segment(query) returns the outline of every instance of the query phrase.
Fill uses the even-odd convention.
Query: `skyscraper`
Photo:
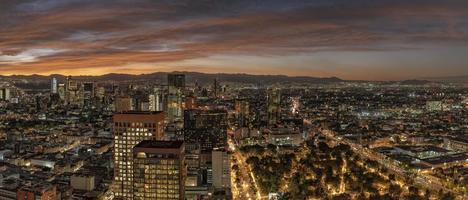
[[[166,108],[167,118],[169,122],[173,122],[182,118],[182,98],[183,92],[185,88],[185,75],[183,74],[168,74],[168,91],[166,99]]]
[[[94,82],[84,82],[83,85],[83,98],[84,104],[86,107],[90,107],[92,103],[92,101],[95,95],[95,86]]]
[[[230,174],[230,159],[231,155],[225,150],[223,149],[219,149],[221,150],[213,150],[211,156],[212,154],[212,168],[213,186],[216,188],[230,188],[231,183]]]
[[[0,88],[0,100],[2,100],[9,101],[11,97],[10,94],[10,89],[8,88]]]
[[[77,81],[72,79],[71,75],[67,77],[66,86],[66,91],[65,89],[66,95],[66,103],[69,104],[78,105],[82,103],[81,100],[82,100],[80,97],[79,85]]]
[[[66,93],[67,95],[66,88],[66,84],[62,83],[59,83],[57,89],[58,95],[61,101],[62,99],[62,101],[66,100]]]
[[[163,102],[162,93],[160,89],[161,88],[154,88],[154,89],[153,93],[148,95],[149,106],[149,110],[152,111],[161,111],[163,110],[162,107]]]
[[[167,141],[145,140],[137,144],[133,149],[133,200],[156,200],[160,199],[169,200],[183,200],[185,191],[184,187],[185,183],[186,171],[185,166],[184,145],[183,141]]]
[[[249,102],[245,99],[236,99],[235,102],[235,112],[237,120],[238,125],[239,127],[243,127],[246,126],[249,120],[249,111],[250,113],[249,106]]]
[[[54,77],[51,79],[51,93],[55,94],[57,93],[58,85],[57,79]]]
[[[174,87],[180,89],[184,89],[185,87],[185,75],[183,74],[168,74],[168,86],[170,87]]]
[[[184,140],[188,143],[195,144],[199,144],[202,151],[210,151],[214,148],[222,148],[226,147],[227,143],[227,131],[228,127],[227,118],[227,111],[223,110],[201,110],[191,109],[184,111]]]
[[[133,155],[132,151],[134,146],[144,140],[159,139],[163,139],[164,116],[164,112],[122,112],[124,113],[115,114],[113,118],[114,130],[114,191],[116,196],[125,199],[132,199],[133,195],[132,191],[133,185]]]
[[[279,120],[280,116],[280,109],[281,95],[280,90],[275,88],[267,91],[267,109],[268,125],[272,125],[276,124]]]
[[[219,83],[217,79],[214,79],[213,88],[213,94],[214,98],[217,98],[219,94],[218,95],[219,89]]]

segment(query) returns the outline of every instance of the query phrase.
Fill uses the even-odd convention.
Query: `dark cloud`
[[[459,45],[467,45],[468,1],[439,1],[425,0],[407,1],[329,0],[304,1],[264,0],[182,0],[178,1],[166,0],[36,0],[24,1],[0,0],[0,67],[4,73],[22,72],[46,73],[52,69],[77,69],[81,68],[119,66],[135,63],[166,63],[207,57],[220,54],[237,55],[275,56],[326,51],[393,51],[416,48],[418,44]]]

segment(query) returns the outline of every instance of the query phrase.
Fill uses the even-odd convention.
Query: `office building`
[[[149,106],[149,110],[152,111],[163,111],[163,97],[162,92],[160,88],[154,88],[154,89],[153,93],[148,95]]]
[[[9,88],[0,88],[0,100],[2,100],[9,101],[11,97],[10,90]]]
[[[218,150],[213,150],[211,156],[212,154],[212,183],[215,188],[230,188],[231,183],[230,172],[230,156],[231,156],[226,150],[222,149]]]
[[[244,127],[248,125],[249,117],[249,111],[250,113],[249,106],[249,102],[244,99],[236,99],[235,104],[235,112],[237,120],[238,126],[240,127]]]
[[[134,146],[144,140],[151,140],[163,138],[164,118],[164,112],[134,112],[124,112],[115,114],[113,118],[114,128],[114,192],[116,196],[125,199],[131,199],[133,196],[132,190],[133,186],[133,155],[132,151]]]
[[[57,89],[58,95],[61,101],[62,99],[62,101],[66,100],[66,84],[62,83],[59,83]]]
[[[279,121],[280,117],[280,110],[281,94],[279,89],[271,89],[267,91],[267,109],[268,125],[274,125]]]
[[[168,122],[172,122],[176,121],[181,120],[182,116],[183,109],[182,106],[183,102],[182,99],[183,93],[185,89],[185,75],[181,74],[168,74],[168,92],[166,98],[166,103],[165,110],[167,114],[167,118]]]
[[[191,109],[184,111],[184,140],[192,145],[199,144],[202,151],[210,151],[214,148],[224,148],[227,144],[227,131],[228,127],[227,118],[227,111],[223,110],[201,110]]]
[[[181,90],[175,90],[177,91],[169,92],[166,99],[166,110],[167,114],[168,122],[172,122],[180,120],[182,117],[182,93],[179,91]]]
[[[51,80],[51,92],[52,94],[56,94],[58,89],[58,83],[56,78],[54,76]]]
[[[181,89],[183,90],[185,87],[185,75],[183,74],[168,74],[168,86],[176,88]]]
[[[184,145],[183,141],[166,141],[144,140],[133,148],[133,200],[156,200],[160,199],[169,200],[183,200],[184,196],[185,188],[184,189],[186,173],[184,161]]]

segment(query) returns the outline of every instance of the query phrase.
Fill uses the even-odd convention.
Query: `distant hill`
[[[336,77],[329,77],[325,78],[302,76],[269,75],[234,74],[219,73],[213,74],[194,72],[170,72],[173,73],[178,73],[185,74],[187,82],[191,82],[192,83],[196,81],[201,84],[211,83],[215,78],[222,82],[235,82],[240,83],[261,84],[284,83],[311,83],[322,84],[342,82],[344,81]],[[124,81],[158,81],[162,83],[166,82],[168,72],[155,72],[157,73],[135,75],[127,74],[119,74],[113,73],[97,76],[73,76],[73,79],[85,81],[117,81],[115,82]],[[24,80],[36,82],[50,81],[51,77],[55,77],[60,81],[65,81],[66,76],[57,74],[53,74],[49,76],[35,75],[28,75],[30,76],[22,75],[0,76],[0,80]]]
[[[408,80],[400,81],[400,84],[407,85],[422,85],[431,83],[433,81],[425,80],[419,80],[416,79],[412,80]]]
[[[468,84],[468,75],[459,75],[461,76],[456,76],[438,77],[432,77],[422,78],[425,80],[438,82],[449,83],[459,83]]]

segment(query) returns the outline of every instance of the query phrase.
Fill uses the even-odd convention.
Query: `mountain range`
[[[336,77],[321,77],[299,76],[273,75],[232,74],[222,73],[212,74],[196,72],[176,71],[174,72],[158,72],[147,74],[134,75],[130,74],[121,74],[113,73],[96,76],[73,76],[73,79],[83,81],[111,81],[120,82],[125,81],[130,82],[153,81],[164,84],[166,82],[168,74],[173,73],[185,74],[187,83],[210,84],[216,79],[219,81],[226,83],[240,83],[264,85],[277,83],[281,84],[288,83],[319,84],[326,84],[344,82],[371,82],[369,81],[344,80]],[[58,74],[54,74],[47,76],[33,74],[35,75],[22,75],[0,76],[0,80],[9,81],[14,81],[18,85],[28,85],[32,84],[42,87],[47,88],[51,78],[53,77],[57,78],[60,82],[64,82],[68,76]],[[408,85],[420,85],[434,82],[449,83],[468,84],[468,75],[463,76],[441,77],[432,77],[409,80],[395,81],[384,81],[387,82],[397,82]]]
[[[87,81],[159,81],[163,83],[166,81],[168,74],[173,73],[185,74],[187,83],[197,82],[201,84],[211,83],[216,79],[223,82],[232,82],[256,84],[289,83],[287,82],[302,83],[314,83],[321,84],[341,82],[345,80],[334,77],[321,78],[317,77],[300,76],[270,75],[233,74],[219,73],[213,74],[194,72],[179,72],[158,72],[147,74],[134,75],[130,74],[119,74],[113,73],[97,76],[73,76],[72,78],[76,80]],[[22,75],[0,76],[0,80],[25,80],[37,82],[48,81],[53,77],[57,78],[60,82],[66,80],[67,76],[57,74],[53,74],[48,76],[38,75]]]

